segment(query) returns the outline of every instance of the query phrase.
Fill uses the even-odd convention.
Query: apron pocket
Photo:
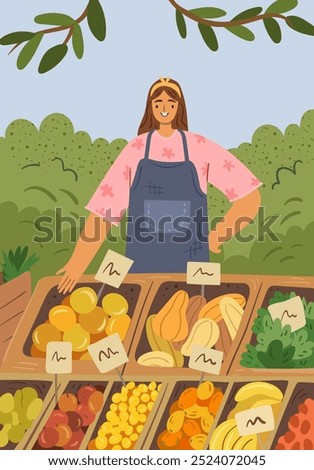
[[[189,228],[191,220],[191,201],[153,200],[144,200],[144,214],[151,223],[149,225],[154,228],[154,233],[169,233],[167,234],[181,232]],[[179,226],[179,230],[175,228]]]

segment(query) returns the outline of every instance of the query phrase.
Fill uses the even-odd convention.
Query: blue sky
[[[313,80],[314,71],[313,63],[314,37],[298,34],[283,25],[283,42],[277,46],[272,43],[261,24],[253,24],[252,29],[256,35],[256,40],[250,43],[240,40],[226,31],[219,31],[220,49],[217,53],[211,53],[202,42],[195,24],[188,22],[188,37],[185,41],[180,38],[176,29],[173,9],[167,0],[102,0],[106,13],[108,25],[107,40],[103,43],[98,43],[84,26],[86,40],[85,57],[80,61],[76,60],[72,52],[62,64],[51,72],[43,76],[36,73],[40,55],[36,56],[30,66],[23,71],[17,71],[15,64],[17,54],[7,55],[7,48],[0,47],[1,84],[0,95],[0,135],[4,134],[6,126],[15,118],[26,118],[38,125],[47,114],[60,111],[70,117],[76,129],[88,131],[93,138],[104,137],[110,140],[119,137],[130,139],[135,135],[142,116],[148,88],[153,81],[162,75],[174,77],[182,84],[187,101],[190,129],[206,136],[228,148],[250,140],[255,129],[262,124],[271,123],[283,129],[290,123],[298,122],[305,111],[314,107]],[[83,10],[88,0],[11,0],[3,5],[0,20],[0,36],[15,30],[34,29],[33,17],[37,14],[51,11],[64,12],[77,17]],[[272,1],[230,0],[178,0],[185,7],[214,6],[226,9],[231,17],[240,11],[256,5],[268,6]],[[310,0],[299,0],[299,5],[293,14],[297,14],[314,23],[314,2]],[[40,50],[42,55],[48,47],[64,40],[64,33],[43,41]]]

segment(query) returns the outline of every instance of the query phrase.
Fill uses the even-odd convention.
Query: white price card
[[[50,374],[66,374],[72,372],[72,343],[68,342],[48,342],[46,350],[46,372]]]
[[[114,369],[128,362],[129,360],[127,354],[121,341],[120,336],[116,333],[105,338],[96,343],[94,343],[87,348],[94,362],[98,369],[101,373],[105,373]]]
[[[275,427],[275,422],[272,407],[269,405],[254,408],[244,411],[240,412],[235,415],[235,418],[239,433],[241,436],[252,434],[257,434],[265,432],[272,431]]]
[[[268,308],[270,314],[273,320],[280,319],[283,326],[287,325],[291,325],[291,331],[293,332],[305,326],[306,322],[304,307],[300,296],[297,296],[290,299],[270,305]]]
[[[104,284],[107,284],[115,288],[119,288],[132,265],[134,261],[111,250],[108,250],[102,263],[95,277],[96,280]]]
[[[207,348],[197,345],[192,345],[192,351],[189,362],[189,367],[196,370],[210,374],[219,375],[222,363],[223,357],[223,352],[212,349]]]
[[[187,262],[187,284],[208,285],[221,285],[221,263],[201,262]]]

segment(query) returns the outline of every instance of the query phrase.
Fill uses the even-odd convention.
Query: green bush
[[[101,138],[93,142],[86,132],[75,132],[71,121],[63,114],[53,114],[46,117],[38,129],[29,121],[20,119],[13,122],[8,126],[4,137],[0,138],[0,205],[1,228],[0,235],[0,252],[26,245],[41,259],[32,269],[35,282],[44,275],[54,274],[70,257],[83,222],[80,218],[89,215],[84,208],[99,183],[127,142],[123,139],[117,139],[111,142]],[[271,227],[281,241],[275,243],[267,235],[264,241],[257,241],[261,220],[243,230],[243,235],[254,234],[254,239],[248,243],[241,242],[235,238],[225,244],[221,255],[212,255],[212,260],[222,262],[223,272],[305,275],[314,274],[314,252],[311,245],[314,235],[314,218],[312,208],[314,197],[314,188],[312,181],[314,170],[314,109],[304,113],[300,126],[294,124],[287,127],[284,133],[274,126],[266,125],[256,130],[250,143],[244,143],[230,150],[264,182],[261,191],[265,218],[276,216],[276,221]],[[62,207],[62,216],[72,216],[76,222],[72,230],[66,223],[61,226],[60,241],[54,240],[48,243],[34,242],[33,237],[39,234],[35,222],[41,216],[49,216],[56,223],[55,207]],[[213,187],[208,187],[209,217],[223,216],[229,205],[224,196]],[[108,241],[89,267],[88,272],[96,272],[107,247],[124,254],[125,243],[119,235],[116,244]],[[120,225],[125,233],[125,217]],[[119,228],[112,229],[113,236],[118,234]]]

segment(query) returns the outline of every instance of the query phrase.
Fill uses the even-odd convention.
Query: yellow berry
[[[127,403],[121,403],[123,402],[119,403],[118,407],[119,411],[124,412],[125,412],[128,410],[128,406]]]
[[[137,411],[137,407],[133,405],[129,405],[128,408],[128,412],[131,413],[135,413]]]
[[[116,412],[110,411],[109,410],[106,414],[106,419],[114,426],[118,425],[120,421],[118,416],[117,416]]]
[[[155,390],[157,387],[157,386],[156,382],[152,382],[148,385],[148,389],[151,391]]]
[[[122,435],[120,434],[115,434],[111,436],[110,435],[109,442],[111,445],[115,445],[120,443],[122,439]]]
[[[139,417],[139,422],[141,423],[145,423],[147,419],[147,418],[146,414],[140,414]]]
[[[122,411],[119,413],[119,417],[121,421],[128,421],[129,417],[129,413],[127,412]]]
[[[97,449],[102,450],[106,449],[108,442],[107,438],[105,437],[97,436],[97,438],[95,440],[95,445]]]
[[[126,403],[128,400],[128,395],[126,394],[121,394],[120,400],[122,403]]]
[[[143,393],[140,398],[143,403],[148,403],[150,400],[150,395],[147,393]]]
[[[148,411],[151,411],[154,405],[154,402],[153,401],[149,401],[147,404],[147,407]]]
[[[114,403],[111,403],[110,406],[110,410],[115,412],[116,411],[118,410],[118,405]]]
[[[103,433],[107,434],[111,433],[112,428],[112,424],[108,421],[105,422],[101,425],[100,429]]]
[[[117,404],[120,403],[121,399],[121,394],[119,393],[114,393],[112,397],[112,402]]]
[[[136,411],[135,413],[131,413],[129,419],[129,423],[133,426],[137,424],[138,424],[139,420],[139,415]]]
[[[135,383],[136,382],[132,381],[130,382],[126,385],[127,390],[128,389],[129,390],[133,390],[135,387]]]
[[[121,391],[121,393],[125,393],[128,394],[128,390],[127,386],[122,386]]]
[[[129,399],[128,404],[129,402],[129,406],[130,405],[138,406],[140,402],[140,400],[138,396],[131,396]]]
[[[148,412],[147,411],[147,406],[145,404],[141,404],[137,406],[137,412],[141,414],[144,413]]]
[[[123,449],[129,449],[131,447],[132,443],[130,439],[131,438],[126,437],[124,439],[123,437],[121,444]]]
[[[155,390],[151,392],[151,399],[153,402],[156,401],[156,400],[158,396],[158,391]]]
[[[124,432],[126,436],[131,436],[129,435],[133,434],[133,426],[129,425],[128,425],[124,431]]]
[[[119,445],[114,445],[112,448],[112,450],[122,450],[121,446]]]
[[[121,432],[124,432],[125,430],[129,425],[128,421],[121,421],[119,427],[120,425]]]
[[[137,424],[136,430],[139,435],[142,431],[144,427],[143,424],[139,424],[138,426]]]
[[[111,433],[112,435],[121,433],[122,430],[121,429],[120,423],[119,425],[113,427]]]
[[[146,393],[148,390],[148,386],[146,384],[142,383],[140,385],[139,383],[138,390],[142,393]]]
[[[157,387],[158,392],[161,390],[162,386],[162,384],[159,384]]]
[[[135,396],[139,397],[141,394],[140,390],[137,388],[136,388],[132,390],[132,395]]]
[[[130,440],[133,442],[137,441],[139,437],[140,436],[136,433],[134,433],[130,435]]]

